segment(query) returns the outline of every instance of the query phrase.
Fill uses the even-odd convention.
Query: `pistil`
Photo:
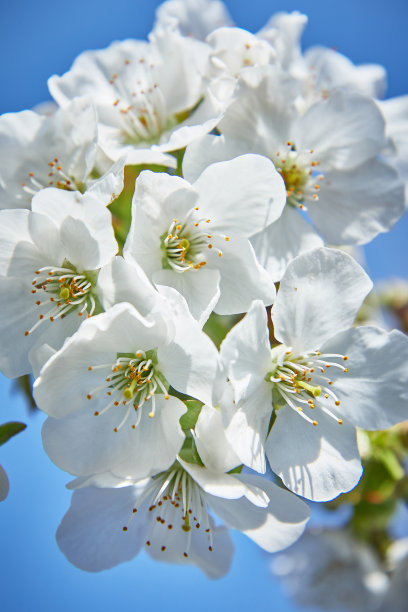
[[[123,427],[132,412],[137,412],[137,420],[131,425],[134,430],[139,424],[141,419],[143,406],[149,402],[150,409],[148,416],[153,419],[156,410],[155,399],[155,393],[163,394],[165,399],[169,399],[167,381],[157,368],[156,350],[145,351],[139,350],[131,355],[118,355],[115,363],[88,367],[89,371],[106,368],[109,372],[103,384],[91,390],[87,395],[87,399],[91,400],[95,395],[104,391],[110,400],[102,410],[94,412],[94,416],[99,416],[105,413],[114,406],[125,406],[127,410],[121,421],[114,429],[116,433]]]
[[[25,331],[25,336],[27,336],[37,329],[43,321],[47,320],[52,322],[59,318],[63,318],[74,311],[80,316],[84,315],[86,311],[88,317],[92,316],[96,307],[96,303],[92,294],[93,284],[88,275],[96,273],[79,273],[72,267],[59,267],[45,266],[35,272],[36,276],[33,280],[31,293],[35,298],[36,307],[51,306],[48,311],[39,315],[39,319],[29,330]]]

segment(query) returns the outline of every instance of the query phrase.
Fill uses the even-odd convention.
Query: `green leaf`
[[[0,426],[0,445],[1,445],[8,441],[12,437],[22,431],[26,428],[26,424],[19,422],[8,422]]]
[[[187,407],[187,411],[180,419],[180,424],[184,432],[186,432],[194,428],[196,424],[203,404],[196,400],[188,400],[184,402]]]

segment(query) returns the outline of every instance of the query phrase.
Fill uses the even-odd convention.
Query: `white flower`
[[[87,51],[78,57],[70,70],[61,77],[53,76],[49,81],[49,87],[53,96],[61,106],[66,106],[70,100],[79,95],[88,95],[92,100],[97,112],[99,133],[101,147],[110,158],[115,160],[126,154],[128,164],[153,163],[176,167],[175,157],[163,153],[185,147],[189,142],[213,129],[220,118],[220,107],[211,94],[205,91],[202,75],[202,71],[208,55],[208,48],[204,43],[183,37],[176,32],[155,33],[151,43],[132,40],[112,43],[108,48],[97,51]]]
[[[0,368],[8,377],[15,377],[32,371],[28,355],[43,344],[47,344],[56,349],[79,327],[82,319],[98,310],[97,279],[99,269],[111,260],[118,248],[114,237],[110,213],[103,202],[90,193],[83,194],[52,188],[41,190],[32,200],[32,211],[21,209],[0,211],[0,326],[2,337],[0,352]]]
[[[170,27],[176,29],[184,36],[191,36],[200,40],[204,40],[208,34],[217,28],[227,25],[232,25],[232,20],[224,3],[218,0],[168,0],[159,5],[156,11],[156,19],[153,32],[163,29],[166,29]]]
[[[74,493],[71,507],[58,529],[57,538],[60,548],[72,563],[89,571],[99,571],[133,558],[142,547],[155,559],[177,563],[194,563],[211,578],[220,577],[228,571],[232,554],[232,545],[225,527],[215,527],[209,510],[215,512],[226,525],[241,531],[269,552],[279,550],[289,545],[302,533],[309,514],[308,507],[293,495],[260,477],[222,472],[228,464],[219,451],[217,465],[211,469],[184,461],[180,458],[170,469],[150,479],[139,482],[122,481],[109,474],[74,481],[72,487],[84,487]],[[197,425],[197,436],[201,441],[201,448],[210,443],[202,440],[215,434],[220,442],[219,423],[214,423],[209,407],[211,424]],[[207,412],[198,418],[207,421]],[[90,510],[96,506],[99,510],[96,514]],[[96,488],[106,486],[121,488]]]
[[[375,552],[365,543],[359,540],[346,530],[335,530],[317,530],[309,531],[290,549],[276,556],[271,563],[271,571],[278,576],[289,593],[299,605],[318,607],[325,610],[341,610],[346,609],[351,612],[373,612],[377,610],[383,594],[387,587],[388,579]]]
[[[360,95],[336,91],[329,99],[316,102],[302,116],[293,105],[297,89],[297,82],[276,68],[270,67],[266,70],[258,71],[256,80],[251,72],[242,77],[235,101],[230,105],[218,127],[224,136],[207,136],[188,147],[183,163],[183,171],[186,178],[192,182],[209,163],[234,157],[248,151],[264,155],[271,159],[283,177],[287,193],[287,204],[279,220],[251,238],[260,263],[269,271],[275,281],[280,279],[289,261],[297,255],[322,244],[321,238],[296,209],[307,210],[310,219],[317,230],[329,244],[364,244],[380,232],[390,229],[405,210],[403,183],[392,166],[376,159],[385,146],[384,121],[374,102]]]
[[[366,64],[355,66],[347,57],[332,49],[320,46],[316,46],[308,49],[305,53],[304,58],[310,74],[306,80],[304,92],[306,99],[310,96],[309,101],[330,96],[334,90],[340,88],[344,91],[354,92],[369,97],[380,98],[384,96],[386,85],[386,72],[383,66],[375,64]]]
[[[205,508],[205,495],[190,476],[179,466],[154,478],[118,488],[101,488],[89,486],[74,492],[70,508],[64,517],[57,531],[58,545],[69,561],[81,569],[94,572],[108,569],[133,558],[144,548],[149,555],[157,560],[183,564],[195,564],[211,578],[222,577],[229,569],[233,552],[233,545],[225,526],[216,527]],[[188,507],[184,511],[183,498]]]
[[[27,110],[17,113],[4,114],[0,118],[0,208],[29,208],[33,195],[43,188],[51,186],[73,191],[91,191],[108,204],[119,195],[123,187],[123,171],[124,163],[121,159],[113,166],[104,159],[97,144],[97,125],[95,111],[88,98],[77,98],[65,107],[48,116]]]
[[[217,367],[218,355],[214,346],[190,315],[184,300],[173,295],[171,301],[158,301],[157,308],[144,318],[132,305],[124,303],[116,305],[104,313],[85,321],[76,334],[46,363],[34,385],[34,395],[39,407],[51,416],[44,425],[43,438],[45,449],[56,464],[73,474],[86,475],[112,470],[124,477],[141,478],[168,468],[174,460],[184,440],[178,419],[185,411],[185,404],[171,394],[170,385],[179,392],[191,395],[205,402],[211,401],[212,387]]]
[[[256,296],[267,304],[272,303],[275,292],[274,285],[256,259],[248,237],[271,223],[280,215],[285,199],[283,182],[270,161],[260,156],[248,155],[230,161],[209,166],[192,185],[181,178],[145,171],[138,177],[132,206],[132,223],[124,249],[125,259],[137,261],[154,283],[175,287],[185,298],[195,319],[205,320],[212,309],[221,314],[244,312]]]
[[[372,284],[361,268],[346,254],[332,249],[319,249],[298,257],[288,266],[272,310],[273,334],[281,344],[271,349],[265,309],[260,302],[254,303],[245,318],[232,329],[221,346],[221,355],[235,392],[236,406],[225,411],[228,440],[245,464],[259,471],[265,471],[264,451],[273,471],[281,477],[286,486],[298,494],[317,501],[325,501],[355,486],[362,474],[354,427],[373,430],[387,428],[407,418],[407,375],[405,363],[408,356],[408,340],[402,333],[395,331],[389,333],[374,327],[350,328],[361,303]]]

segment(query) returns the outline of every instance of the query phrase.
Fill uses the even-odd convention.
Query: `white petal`
[[[357,327],[344,332],[331,339],[322,347],[323,351],[331,352],[335,348],[336,352],[348,356],[346,373],[330,372],[334,384],[332,388],[341,400],[341,414],[357,427],[369,430],[385,429],[408,419],[408,372],[407,368],[408,358],[408,337],[397,330],[388,332],[375,327]]]
[[[327,167],[334,167],[340,169],[352,168],[377,155],[385,145],[384,126],[384,119],[374,101],[357,94],[350,94],[337,89],[328,99],[316,103],[299,119],[293,129],[293,138],[299,150],[309,149],[314,151],[314,156],[321,161]]]
[[[375,159],[372,159],[362,165],[347,171],[330,171],[326,173],[319,192],[319,201],[308,206],[310,217],[327,242],[334,245],[347,244],[363,244],[368,242],[381,232],[388,231],[405,212],[404,186],[396,171],[390,166]]]
[[[184,178],[192,183],[197,180],[204,170],[210,165],[214,163],[229,160],[247,153],[248,147],[244,142],[225,137],[224,135],[217,136],[211,135],[206,135],[190,144],[187,148],[184,155],[182,164],[183,174]]]
[[[126,424],[117,433],[113,431],[121,422],[126,410],[123,406],[113,407],[106,413],[95,417],[94,412],[95,408],[103,409],[104,405],[89,402],[88,411],[82,410],[63,418],[48,418],[43,424],[42,437],[44,448],[52,461],[62,469],[78,476],[87,476],[92,474],[111,470],[122,461],[125,456],[133,451],[134,446],[133,441],[138,438],[136,430],[131,429],[132,414]],[[103,403],[109,403],[107,397]]]
[[[47,344],[43,344],[42,346],[35,348],[29,352],[29,359],[32,369],[34,378],[38,377],[42,368],[45,364],[55,353],[56,349]]]
[[[319,423],[315,426],[309,423],[288,406],[283,406],[277,413],[276,420],[266,442],[266,453],[272,470],[281,477],[285,485],[297,494],[315,501],[327,501],[353,488],[361,478],[362,468],[356,441],[356,435],[354,427],[345,422],[340,426],[336,420],[317,408],[308,411],[308,415]]]
[[[221,359],[234,388],[235,397],[237,401],[253,392],[260,384],[271,367],[271,354],[266,311],[262,302],[256,301],[251,306],[246,316],[231,329],[221,345]]]
[[[98,241],[93,238],[85,223],[81,220],[68,217],[63,221],[60,233],[62,252],[66,253],[67,258],[77,269],[82,270],[87,269],[94,270],[100,267],[100,258]]]
[[[157,150],[165,152],[183,149],[195,140],[207,134],[216,127],[222,116],[218,109],[214,108],[212,114],[213,116],[201,123],[200,121],[200,117],[194,117],[194,113],[190,116],[186,122],[179,127],[173,130],[167,142],[157,146]],[[195,120],[194,125],[186,125],[191,123]],[[199,109],[201,112],[201,104]],[[204,100],[202,104],[206,103]]]
[[[127,449],[123,449],[123,460],[113,468],[113,472],[121,477],[137,479],[158,473],[168,468],[173,464],[185,438],[178,420],[186,411],[186,405],[178,399],[171,396],[166,401],[163,395],[155,395],[155,415],[151,419],[147,414],[151,407],[151,401],[143,407],[143,415],[140,424],[132,431],[135,435],[131,445]],[[129,417],[129,429],[132,417]],[[134,421],[136,415],[132,415]]]
[[[222,231],[228,235],[249,236],[260,231],[279,217],[286,201],[286,192],[282,178],[268,158],[258,155],[243,155],[231,160],[214,164],[206,168],[193,186],[199,193],[198,205],[203,213],[211,219],[209,226],[211,231]]]
[[[67,337],[72,335],[80,325],[81,318],[74,314],[63,319],[59,318],[53,321],[44,320],[40,327],[29,334],[25,334],[39,319],[39,314],[36,310],[35,298],[26,284],[16,278],[0,277],[0,329],[2,340],[0,347],[0,369],[6,376],[14,378],[31,372],[31,365],[29,361],[29,353],[47,343],[55,349],[59,349]]]
[[[232,406],[228,409],[224,409],[223,414],[226,436],[228,441],[244,465],[260,473],[265,473],[266,467],[264,447],[272,411],[271,403],[272,399],[270,384],[262,380],[257,388],[236,406]]]
[[[212,497],[208,497],[208,503],[222,520],[230,527],[241,531],[268,552],[275,552],[287,547],[300,537],[303,532],[310,513],[307,505],[291,493],[260,477],[245,474],[239,476],[240,481],[257,486],[265,491],[270,501],[266,508],[261,508],[253,505],[246,499],[228,500]]]
[[[233,546],[228,530],[223,526],[215,527],[214,522],[209,516],[209,523],[211,531],[210,537],[202,528],[192,530],[187,534],[181,529],[180,520],[180,514],[176,509],[166,513],[167,524],[154,521],[148,533],[149,543],[145,551],[155,560],[186,565],[195,564],[205,573],[208,578],[220,578],[228,572],[232,560]],[[172,530],[168,529],[168,524],[172,525]]]
[[[99,256],[95,261],[94,249],[85,242],[78,252],[70,246],[71,242],[67,236],[67,246],[70,256],[78,262],[78,266],[83,270],[95,269],[105,264],[116,254],[118,249],[112,226],[112,220],[110,212],[106,207],[109,201],[100,201],[95,194],[87,192],[83,195],[78,192],[71,192],[60,189],[48,188],[37,193],[32,202],[32,210],[50,218],[56,226],[62,228],[68,219],[72,219],[77,222],[82,221],[98,247]],[[87,261],[87,253],[88,249],[92,255],[92,260]],[[61,230],[63,234],[68,230]],[[63,253],[62,258],[68,256]],[[59,251],[61,255],[61,246]]]
[[[201,327],[208,318],[219,298],[220,292],[219,288],[220,276],[218,270],[201,268],[200,270],[190,269],[183,273],[178,273],[171,270],[160,270],[154,273],[152,279],[157,286],[162,285],[172,287],[178,291],[185,299],[192,315],[199,323]]]
[[[7,273],[10,261],[18,243],[22,241],[27,241],[31,242],[31,236],[29,230],[29,211],[21,209],[22,210],[9,210],[0,212],[0,273],[3,275]]]
[[[103,489],[90,487],[77,491],[73,494],[71,506],[63,518],[57,530],[57,542],[61,550],[71,563],[83,570],[95,572],[111,568],[120,563],[128,561],[136,556],[144,542],[146,523],[140,518],[129,522],[135,502],[139,496],[136,487],[129,487],[110,489]],[[126,533],[122,529],[124,525],[129,525]]]
[[[321,248],[299,256],[289,265],[280,285],[279,291],[272,310],[275,337],[281,342],[297,351],[305,352],[318,349],[329,338],[339,331],[351,326],[363,300],[372,287],[372,283],[361,267],[349,255],[334,249]]]
[[[124,172],[125,158],[121,158],[111,166],[101,177],[90,184],[87,191],[93,194],[100,200],[108,204],[115,200],[123,190],[124,182]]]
[[[286,205],[284,210],[280,218],[261,232],[251,237],[251,241],[260,264],[265,268],[274,282],[280,281],[289,263],[297,256],[303,253],[319,247],[323,245],[323,241],[314,230],[298,212],[291,205]]]
[[[222,253],[221,257],[215,253],[209,261],[210,266],[217,265],[221,275],[220,282],[220,297],[213,310],[218,314],[237,314],[248,311],[253,300],[262,300],[266,307],[272,304],[276,294],[275,285],[266,270],[259,264],[252,246],[246,238],[235,236],[227,244],[214,239],[213,243]],[[215,257],[217,261],[213,262]]]
[[[269,500],[267,495],[259,486],[252,483],[242,482],[234,475],[215,472],[200,466],[187,463],[179,458],[177,459],[182,466],[192,477],[207,494],[225,499],[236,499],[244,496],[253,504],[260,507],[267,507]]]
[[[291,135],[291,126],[295,112],[292,103],[287,101],[295,100],[299,93],[299,82],[292,78],[287,72],[276,66],[265,66],[258,69],[254,67],[247,71],[242,72],[238,90],[234,95],[234,99],[227,109],[218,127],[219,131],[227,137],[234,139],[238,138],[247,144],[247,151],[271,157],[276,154]]]
[[[220,411],[205,404],[202,408],[195,427],[195,433],[194,437],[198,452],[203,463],[209,470],[219,472],[227,472],[239,465],[241,461],[227,441],[222,422],[222,417]]]
[[[106,310],[116,304],[122,302],[127,302],[133,305],[143,316],[147,316],[153,309],[156,303],[160,300],[160,296],[147,277],[140,265],[135,261],[127,261],[122,256],[117,256],[109,263],[101,269],[98,278],[98,288],[103,305]]]
[[[158,352],[159,368],[170,383],[177,391],[190,395],[205,403],[210,403],[218,364],[218,351],[213,343],[190,314],[185,300],[180,294],[170,288],[162,287],[161,294],[167,297],[168,302],[166,309],[171,312],[172,317],[175,327],[175,334],[173,340],[170,344],[159,347]]]

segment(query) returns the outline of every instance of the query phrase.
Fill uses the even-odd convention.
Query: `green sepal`
[[[162,255],[161,262],[163,270],[164,269],[172,269],[169,263],[168,262],[167,250],[165,245],[164,242],[168,235],[168,231],[165,231],[160,237],[160,248],[163,254]]]
[[[204,465],[198,453],[193,437],[189,434],[185,439],[181,450],[179,453],[180,458],[187,463],[203,466]]]
[[[277,410],[281,409],[282,407],[286,405],[286,401],[281,394],[276,386],[274,385],[272,389],[272,404],[274,409]]]
[[[26,424],[19,422],[8,422],[0,426],[0,445],[1,445],[8,441],[12,437],[24,430],[27,426]]]
[[[180,424],[184,432],[187,432],[195,427],[196,424],[203,405],[202,403],[197,400],[186,400],[185,404],[187,408],[187,412],[180,418]]]

